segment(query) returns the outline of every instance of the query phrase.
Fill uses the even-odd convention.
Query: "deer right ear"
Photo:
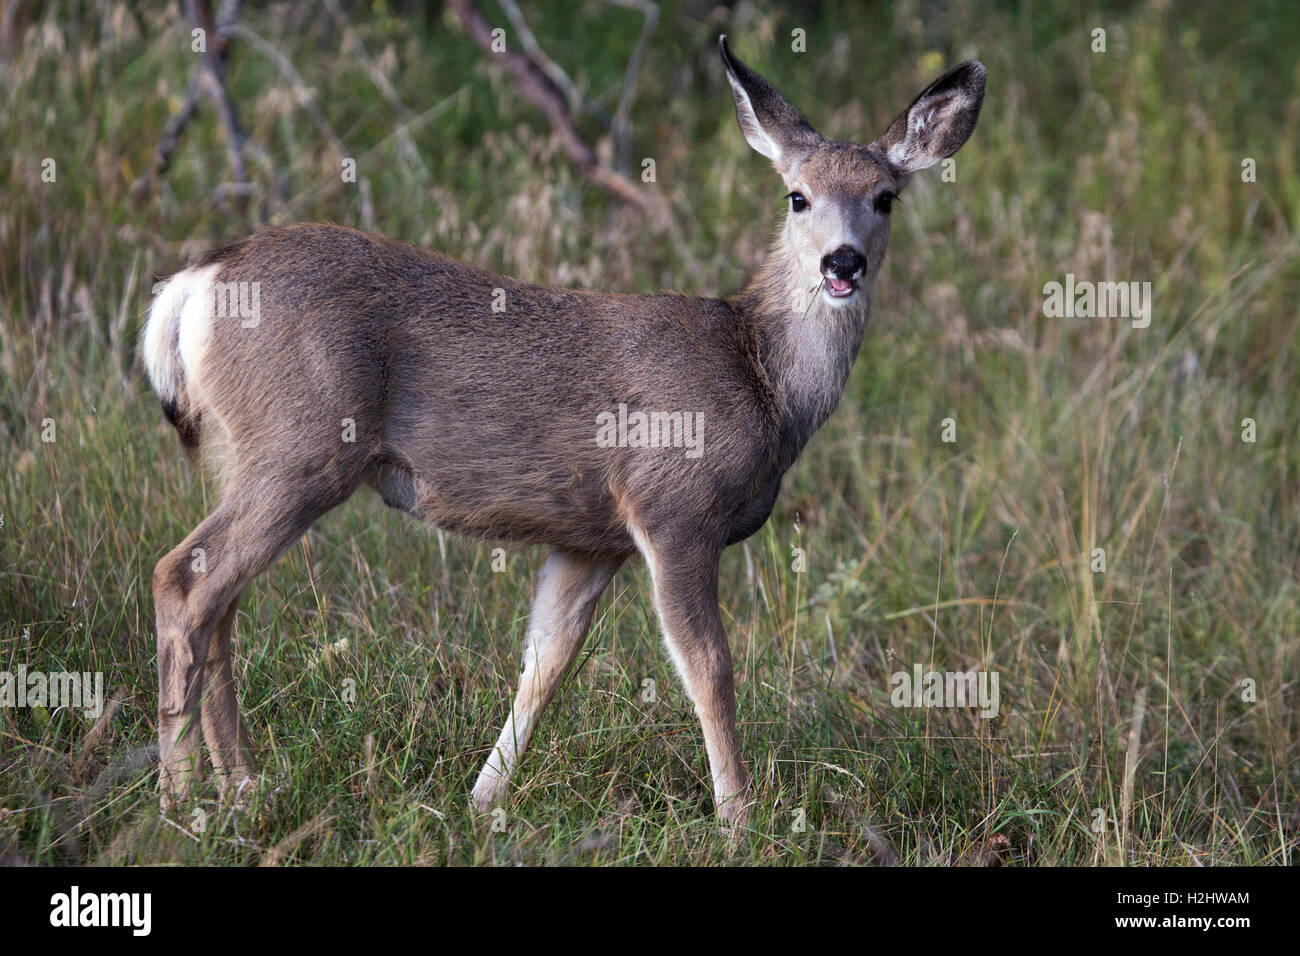
[[[746,139],[755,150],[769,159],[783,176],[789,175],[823,140],[800,112],[783,95],[730,53],[725,34],[719,38],[720,52],[735,103],[738,122]]]

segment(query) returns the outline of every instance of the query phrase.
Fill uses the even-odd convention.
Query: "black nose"
[[[862,254],[852,247],[845,245],[824,256],[821,261],[821,269],[823,274],[840,279],[849,279],[857,277],[865,268],[865,259]]]

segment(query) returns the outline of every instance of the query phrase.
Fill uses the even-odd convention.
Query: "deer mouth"
[[[855,295],[858,290],[858,282],[854,279],[843,279],[827,275],[825,279],[825,290],[830,297],[836,299],[847,299]]]

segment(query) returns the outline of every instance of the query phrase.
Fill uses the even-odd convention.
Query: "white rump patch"
[[[156,393],[165,402],[177,402],[186,383],[193,383],[201,365],[201,360],[211,335],[215,301],[214,280],[221,268],[220,263],[204,267],[186,269],[172,277],[152,303],[141,339],[143,363]]]

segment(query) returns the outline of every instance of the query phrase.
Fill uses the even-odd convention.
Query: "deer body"
[[[719,812],[729,822],[743,821],[751,795],[737,739],[730,653],[718,610],[717,577],[721,550],[757,531],[771,513],[783,475],[838,402],[867,324],[872,283],[887,241],[888,219],[862,198],[901,188],[907,172],[907,111],[892,161],[888,141],[875,148],[822,141],[779,95],[727,53],[723,53],[745,136],[831,216],[810,229],[795,211],[753,284],[728,301],[671,294],[623,295],[535,286],[369,234],[325,224],[270,228],[210,255],[171,279],[152,307],[142,346],[151,379],[181,436],[222,479],[222,503],[154,572],[160,676],[159,727],[164,798],[184,797],[196,768],[200,726],[226,791],[256,774],[231,683],[231,625],[242,590],[318,518],[368,484],[390,505],[455,533],[553,547],[538,579],[518,695],[472,795],[480,809],[500,800],[537,720],[585,638],[597,600],[617,569],[638,551],[647,562],[667,647],[701,718]],[[687,414],[699,447],[598,441],[599,422],[638,413],[674,423]],[[984,85],[982,67],[949,90],[946,116],[973,120]],[[221,295],[255,287],[260,315],[222,315]],[[924,126],[944,129],[932,114]]]

